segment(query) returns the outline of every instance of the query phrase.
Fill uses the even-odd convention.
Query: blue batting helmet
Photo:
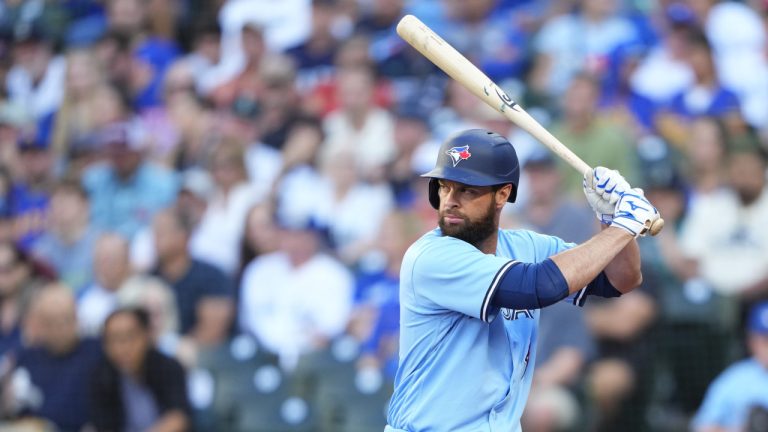
[[[438,154],[435,168],[421,177],[430,178],[429,189],[429,201],[435,209],[439,209],[438,180],[443,179],[474,186],[488,186],[508,184],[514,185],[507,202],[514,202],[516,198],[517,188],[519,181],[520,168],[515,149],[509,141],[499,134],[482,129],[470,129],[456,135],[442,144]]]

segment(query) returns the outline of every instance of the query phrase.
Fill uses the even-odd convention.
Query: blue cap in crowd
[[[747,325],[750,332],[768,336],[768,301],[764,301],[757,304],[751,309],[749,316]]]

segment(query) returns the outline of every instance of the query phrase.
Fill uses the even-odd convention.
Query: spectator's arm
[[[189,420],[186,414],[181,410],[175,409],[164,413],[161,417],[149,430],[149,432],[183,432],[189,430]]]
[[[676,276],[682,280],[686,280],[698,276],[698,260],[686,256],[683,252],[677,239],[677,231],[673,225],[669,224],[657,237],[660,251],[665,262]]]
[[[565,346],[556,350],[545,363],[537,367],[534,376],[534,383],[537,385],[543,385],[547,386],[554,385],[563,385],[567,386],[572,384],[577,380],[585,362],[585,357],[579,349],[573,347]]]
[[[766,276],[751,284],[742,292],[742,296],[748,301],[753,300],[758,300],[764,298],[768,296],[768,274]]]
[[[695,432],[728,432],[728,429],[722,427],[716,426],[705,426],[707,427],[700,428],[695,430]]]
[[[634,337],[649,325],[656,315],[655,303],[650,296],[641,291],[634,292],[608,302],[598,307],[590,308],[587,313],[587,323],[594,335],[605,338],[617,340],[628,340]]]
[[[223,341],[226,339],[232,322],[234,305],[231,298],[223,296],[209,296],[201,299],[197,306],[196,312],[197,316],[196,324],[191,333],[196,342],[202,345],[214,345]]]

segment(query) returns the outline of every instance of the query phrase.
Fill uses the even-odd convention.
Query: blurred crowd
[[[416,15],[463,53],[587,163],[620,170],[633,186],[642,187],[667,222],[660,236],[642,239],[643,289],[610,301],[591,300],[583,309],[563,304],[542,311],[536,374],[524,421],[525,432],[586,431],[768,431],[768,278],[768,1],[692,0],[2,0],[0,10],[0,430],[124,431],[382,431],[397,362],[399,265],[406,247],[437,224],[421,174],[432,168],[440,142],[460,130],[481,126],[510,138],[524,167],[517,203],[506,207],[502,227],[534,230],[579,243],[600,229],[582,194],[580,176],[410,48],[394,33],[398,19],[408,12]]]

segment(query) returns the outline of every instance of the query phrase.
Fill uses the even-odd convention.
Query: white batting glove
[[[595,212],[598,219],[601,223],[609,225],[612,221],[616,203],[619,199],[622,193],[630,189],[630,186],[618,171],[599,166],[585,173],[583,179],[583,190],[590,205]]]
[[[638,188],[634,188],[624,192],[617,203],[611,226],[619,227],[626,230],[635,237],[644,236],[647,232],[653,222],[660,217],[658,210],[645,198],[643,190]]]

